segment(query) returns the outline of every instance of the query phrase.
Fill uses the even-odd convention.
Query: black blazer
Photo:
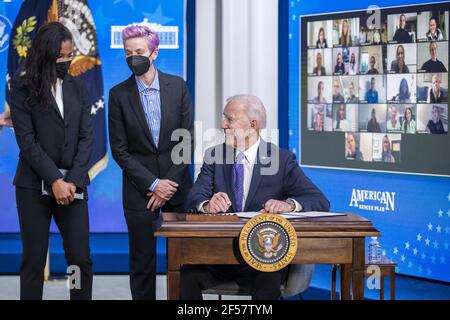
[[[123,208],[134,210],[144,210],[148,202],[147,194],[151,185],[157,179],[169,179],[179,184],[178,190],[167,204],[175,207],[182,206],[192,184],[188,169],[189,163],[174,164],[171,159],[172,150],[180,141],[185,146],[190,146],[189,162],[191,162],[194,147],[193,134],[193,110],[191,98],[183,78],[166,74],[158,70],[160,88],[161,116],[159,142],[158,149],[154,143],[145,116],[134,75],[110,90],[108,106],[109,110],[109,137],[113,157],[123,171]],[[171,141],[172,131],[183,128],[190,132],[190,138]]]
[[[19,161],[14,180],[14,185],[25,188],[40,189],[42,179],[49,185],[58,179],[63,177],[58,168],[69,170],[65,180],[74,183],[77,187],[84,188],[90,183],[88,173],[89,169],[88,164],[92,149],[93,139],[90,118],[90,109],[88,93],[82,81],[67,75],[62,83],[63,91],[64,119],[61,115],[55,100],[51,106],[41,108],[28,99],[29,93],[22,77],[12,82],[11,89],[11,115],[14,125],[15,136],[20,150]]]
[[[269,199],[284,200],[292,198],[302,205],[304,211],[328,211],[330,206],[329,201],[325,196],[305,174],[299,166],[293,153],[288,150],[282,149],[261,139],[258,151],[257,161],[254,166],[250,186],[245,205],[244,211],[260,211],[262,207]],[[236,203],[233,188],[233,180],[232,176],[235,150],[224,143],[210,148],[206,151],[203,166],[189,194],[186,207],[191,211],[196,211],[198,207],[203,201],[210,200],[215,193],[222,192],[227,193],[232,204],[227,212],[236,212]]]

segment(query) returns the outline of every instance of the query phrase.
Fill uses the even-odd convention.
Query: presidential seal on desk
[[[245,224],[240,233],[239,242],[239,246],[241,254],[245,261],[254,269],[264,272],[275,272],[287,266],[293,259],[297,251],[297,236],[294,228],[288,220],[276,214],[261,214],[252,218]]]

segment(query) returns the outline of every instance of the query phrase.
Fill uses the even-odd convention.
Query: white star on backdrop
[[[174,19],[163,15],[162,10],[161,3],[157,8],[155,12],[151,13],[147,12],[142,12],[142,13],[146,19],[147,18],[150,22],[157,22],[161,24],[162,25],[164,25],[172,21]]]
[[[421,254],[421,259],[425,260],[424,259],[426,258],[426,254],[424,253]]]
[[[91,115],[93,114],[95,115],[99,109],[103,109],[104,107],[104,102],[103,98],[100,98],[93,106],[92,104],[91,111]]]
[[[443,211],[440,209],[438,212],[438,216],[441,217],[443,216]]]
[[[447,212],[448,217],[450,218],[450,208]]]
[[[396,256],[398,253],[398,248],[396,247],[393,249],[393,252]]]
[[[428,225],[428,230],[431,231],[432,231],[433,227],[433,226],[430,222]]]
[[[419,233],[417,236],[417,241],[419,241],[420,242],[422,238],[422,235]]]
[[[413,264],[410,260],[408,263],[408,267],[411,268],[413,267]]]
[[[405,247],[408,251],[410,248],[410,243],[408,242],[405,243]]]
[[[428,245],[429,247],[430,242],[431,241],[427,238],[425,241],[427,247]]]
[[[448,201],[450,201],[450,194],[449,192],[447,199],[448,197]]]
[[[435,241],[433,243],[434,248],[437,248],[438,247],[438,243],[439,242]]]
[[[441,227],[439,224],[436,229],[438,233],[441,233],[442,228]]]
[[[385,256],[386,256],[387,253],[386,250],[382,250],[382,255]]]
[[[436,261],[436,257],[432,256],[431,259],[432,263],[435,263]]]
[[[403,254],[401,257],[401,261],[404,262],[406,258],[405,257]]]
[[[413,251],[414,255],[417,255],[418,251],[417,248],[414,248]]]
[[[446,233],[450,233],[450,228],[448,227],[446,227],[445,230]]]

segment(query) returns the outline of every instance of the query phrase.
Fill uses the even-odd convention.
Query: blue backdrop
[[[450,256],[449,251],[450,229],[450,179],[425,176],[337,170],[327,169],[305,168],[307,174],[324,192],[331,202],[333,211],[353,211],[371,220],[382,233],[380,240],[383,254],[397,262],[399,273],[450,282]],[[301,15],[338,12],[350,10],[366,10],[371,4],[381,7],[420,4],[419,1],[382,1],[319,1],[293,0],[288,2],[289,8],[289,111],[289,148],[296,153],[299,151],[300,131],[300,100],[299,29]],[[374,191],[375,200],[370,200],[370,191]],[[392,201],[383,201],[383,197]]]
[[[126,63],[123,49],[114,48],[116,39],[111,34],[112,26],[125,26],[131,23],[137,23],[147,19],[149,23],[154,23],[167,27],[178,27],[178,48],[161,48],[155,64],[159,69],[172,74],[183,76],[184,71],[184,40],[185,0],[158,1],[138,0],[88,0],[93,16],[97,33],[99,52],[102,63],[105,99],[107,105],[109,89],[130,76],[130,71]],[[121,193],[121,171],[111,157],[111,153],[108,147],[109,161],[107,168],[93,181],[89,191],[90,195],[89,207],[90,211],[90,224],[92,232],[126,232],[126,227],[122,212]],[[14,190],[12,183],[18,159],[18,150],[13,131],[6,127],[0,135],[0,232],[19,232]],[[0,40],[11,32],[11,27],[22,3],[22,0],[11,0],[11,2],[0,2],[0,26],[5,25]],[[8,40],[0,46],[0,112],[2,112],[5,101],[4,92],[7,58]],[[170,43],[171,39],[161,39],[163,43]],[[52,225],[52,231],[58,230]]]

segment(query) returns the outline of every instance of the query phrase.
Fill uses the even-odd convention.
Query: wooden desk
[[[298,238],[298,251],[292,263],[297,264],[341,264],[341,271],[340,275],[342,285],[340,298],[350,300],[352,290],[354,299],[364,299],[365,256],[365,237],[372,236],[380,236],[380,232],[375,228],[369,220],[349,212],[346,216],[290,220],[296,230]],[[180,273],[181,266],[187,264],[238,264],[245,263],[241,257],[238,245],[239,234],[247,219],[243,219],[233,222],[186,222],[185,214],[163,213],[163,220],[161,228],[154,235],[160,237],[167,237],[167,280],[168,300],[179,299]]]

